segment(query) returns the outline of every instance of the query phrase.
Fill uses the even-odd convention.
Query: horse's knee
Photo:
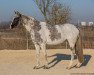
[[[39,53],[35,55],[37,56],[38,57],[39,57]]]
[[[74,48],[70,48],[73,54],[75,54],[75,49]]]
[[[75,55],[74,50],[72,47],[71,52],[71,60],[74,60],[74,53]]]

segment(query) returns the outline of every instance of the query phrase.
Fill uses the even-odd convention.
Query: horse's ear
[[[21,16],[21,15],[18,11],[14,11],[15,14],[19,16]]]
[[[16,11],[13,12],[16,14]]]
[[[19,14],[19,12],[18,11],[14,11],[15,14]]]

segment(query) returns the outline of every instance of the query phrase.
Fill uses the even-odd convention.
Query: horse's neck
[[[42,27],[43,25],[43,28],[46,24],[46,22],[41,22],[33,26],[30,25],[32,24],[24,25],[24,26],[29,33],[31,33],[31,31],[37,31],[38,32]]]
[[[24,25],[25,29],[30,33],[31,29],[32,29],[30,25]]]

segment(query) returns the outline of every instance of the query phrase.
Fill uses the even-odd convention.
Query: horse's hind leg
[[[74,46],[75,48],[75,42],[77,41],[73,40],[68,40],[70,46],[71,54],[71,59],[68,67],[66,68],[69,69],[70,69],[74,67],[73,63],[74,59],[75,50]]]
[[[67,68],[67,69],[71,69],[74,65],[73,66],[74,55],[74,51],[72,47],[71,50],[71,59],[68,67]]]
[[[39,61],[40,50],[40,46],[37,44],[35,44],[36,52],[36,57],[37,63],[35,67],[33,68],[35,69],[39,69],[40,62]]]
[[[48,66],[48,62],[46,49],[46,45],[45,44],[41,44],[41,48],[44,55],[45,62],[44,69],[48,69],[49,67]]]

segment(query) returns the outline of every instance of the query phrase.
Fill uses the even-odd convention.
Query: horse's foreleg
[[[71,69],[73,67],[72,63],[73,65],[74,55],[74,51],[72,47],[71,49],[71,59],[68,67],[67,68],[67,69]]]
[[[35,69],[39,69],[40,62],[39,62],[40,50],[40,46],[36,44],[35,43],[36,53],[36,59],[37,63],[35,67],[33,68]]]
[[[48,65],[47,53],[46,49],[46,45],[45,44],[41,44],[41,48],[44,55],[45,62],[44,69],[48,69],[49,68]]]

